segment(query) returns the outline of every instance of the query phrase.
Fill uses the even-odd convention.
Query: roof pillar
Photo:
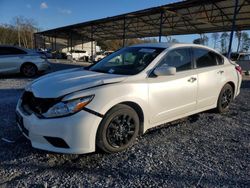
[[[231,52],[232,44],[234,31],[236,30],[235,19],[236,21],[237,12],[238,4],[238,0],[235,0],[234,14],[233,17],[232,23],[232,27],[230,35],[230,39],[229,44],[227,56],[229,59]]]

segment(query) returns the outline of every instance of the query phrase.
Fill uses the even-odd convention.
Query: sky
[[[32,18],[37,24],[40,29],[45,30],[60,27],[77,23],[87,21],[108,17],[130,12],[162,5],[172,3],[180,0],[76,0],[72,1],[68,0],[0,0],[0,24],[9,24],[13,22],[13,18],[17,16],[22,16],[26,18]],[[194,39],[199,37],[199,35],[184,35],[182,36],[173,36],[173,38],[176,38],[179,42],[192,43]],[[233,48],[234,50],[236,47],[236,42],[234,39]],[[210,39],[209,44],[212,48],[212,39]],[[163,39],[164,42],[164,36]]]

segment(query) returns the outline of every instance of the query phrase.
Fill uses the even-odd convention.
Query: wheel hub
[[[224,108],[228,107],[229,103],[230,104],[232,96],[232,91],[230,89],[226,89],[228,90],[225,90],[222,96],[221,103],[222,107]]]
[[[110,144],[114,147],[120,147],[127,144],[133,136],[135,132],[135,129],[134,122],[133,118],[128,115],[120,115],[116,117],[110,122],[107,133],[107,139]]]

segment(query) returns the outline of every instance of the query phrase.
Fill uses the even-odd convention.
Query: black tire
[[[33,77],[37,74],[38,70],[36,66],[37,65],[35,65],[31,63],[26,63],[22,65],[21,68],[21,73],[26,77]]]
[[[111,110],[107,112],[99,126],[97,133],[97,146],[102,150],[108,153],[114,153],[122,151],[126,149],[132,145],[138,135],[139,131],[140,121],[139,123],[139,118],[137,114],[134,109],[126,105],[120,104],[111,109]]]
[[[217,103],[217,106],[216,111],[219,113],[223,113],[229,110],[229,106],[232,101],[234,96],[234,92],[232,86],[230,84],[226,84],[222,89],[219,96]]]

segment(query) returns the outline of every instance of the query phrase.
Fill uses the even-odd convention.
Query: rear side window
[[[214,66],[218,64],[220,64],[216,62],[219,61],[223,64],[223,60],[222,57],[218,57],[219,55],[211,51],[204,49],[194,49],[194,55],[196,63],[196,67],[199,68]]]
[[[12,47],[0,47],[0,55],[15,55],[24,54],[28,54],[26,52],[20,49]]]
[[[168,66],[176,67],[177,72],[182,71],[188,70],[192,69],[192,66],[190,52],[188,48],[179,48],[181,49],[176,49],[169,51],[165,57],[164,57],[159,66],[160,66],[164,64]]]

